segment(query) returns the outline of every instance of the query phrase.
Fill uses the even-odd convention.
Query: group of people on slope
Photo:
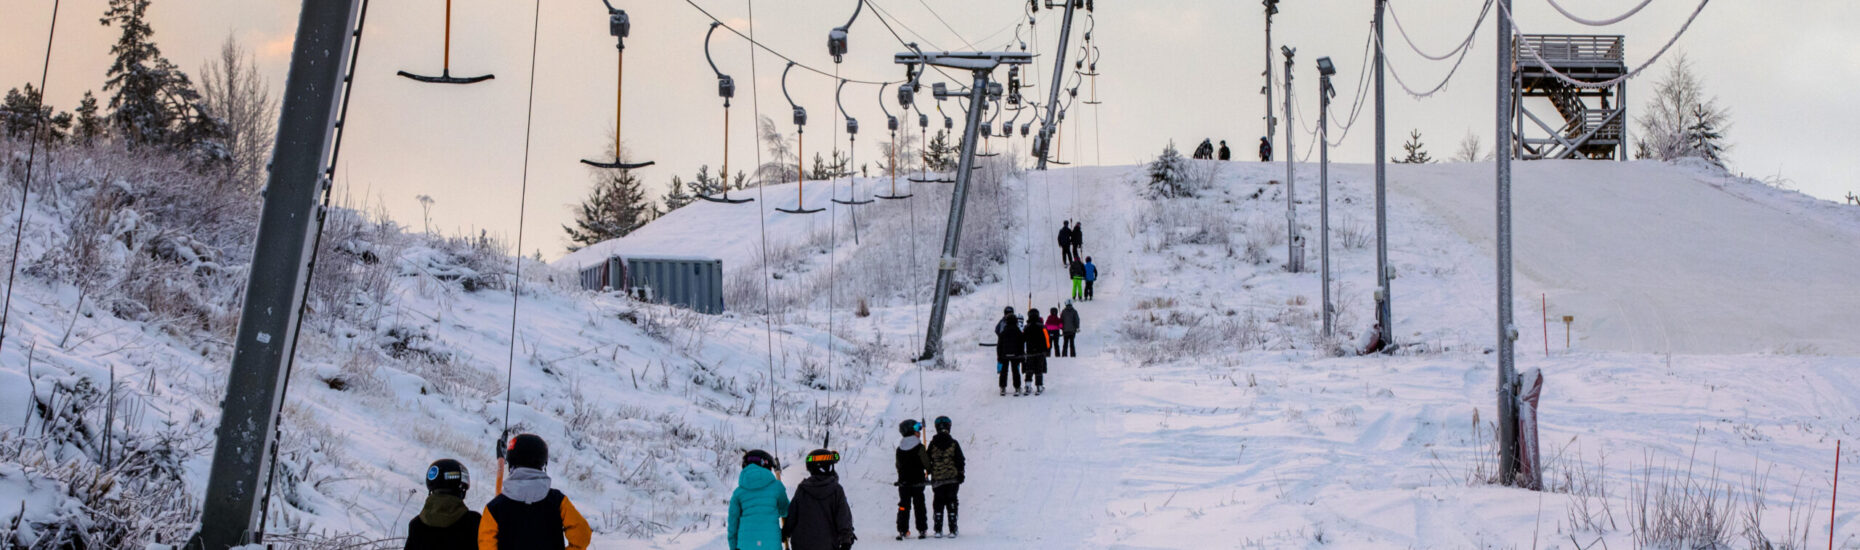
[[[551,480],[547,472],[548,446],[540,436],[525,433],[511,438],[499,446],[499,453],[508,467],[508,477],[500,477],[497,489],[499,494],[486,505],[481,513],[472,511],[463,503],[471,484],[469,470],[456,459],[443,459],[433,462],[425,472],[425,481],[429,494],[419,515],[410,520],[405,545],[407,550],[515,550],[546,549],[580,550],[588,548],[592,535],[591,527],[565,494],[551,487]]]
[[[1090,257],[1082,257],[1082,222],[1074,222],[1068,220],[1063,221],[1058,236],[1058,243],[1062,256],[1062,265],[1068,269],[1068,273],[1073,284],[1072,300],[1087,301],[1093,299],[1093,287],[1098,275],[1097,268]]]
[[[1212,160],[1217,159],[1223,161],[1231,160],[1231,152],[1225,140],[1221,140],[1217,151],[1214,146],[1211,139],[1204,139],[1192,155],[1194,159],[1203,160]],[[1258,154],[1260,162],[1272,162],[1273,147],[1267,137],[1261,137],[1259,145]]]
[[[1011,306],[1005,308],[1004,314],[995,327],[998,383],[1000,394],[1005,397],[1011,380],[1015,396],[1039,395],[1044,393],[1045,375],[1048,371],[1047,361],[1048,357],[1076,357],[1076,335],[1080,329],[1080,317],[1071,300],[1067,300],[1063,311],[1052,307],[1048,316],[1043,319],[1037,307],[1032,309],[1024,323]]]
[[[766,451],[754,450],[745,453],[739,483],[730,500],[726,537],[730,550],[789,548],[793,550],[847,550],[857,541],[849,501],[834,469],[841,456],[835,451],[820,448],[806,455],[807,479],[801,482],[790,500],[776,473],[782,470],[777,461]],[[898,496],[897,541],[910,536],[909,522],[914,512],[919,540],[932,536],[924,493],[926,487],[932,487],[936,538],[956,538],[958,531],[958,491],[966,473],[966,461],[960,445],[951,433],[952,421],[947,416],[935,419],[936,435],[925,444],[920,420],[904,420],[899,427],[902,438],[895,451]]]

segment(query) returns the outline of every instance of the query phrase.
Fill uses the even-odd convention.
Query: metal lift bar
[[[846,128],[849,138],[849,151],[848,168],[856,164],[855,156],[856,152],[856,136],[859,128],[857,120],[845,111],[842,99],[842,94],[847,81],[842,79],[836,89],[836,107],[846,122]],[[848,200],[842,200],[835,198],[831,199],[834,203],[851,206],[858,206],[872,203],[876,200],[870,199],[860,201],[857,197],[857,180],[850,177],[851,183],[851,195]],[[857,235],[854,240],[857,242]]]
[[[754,198],[733,199],[729,197],[729,118],[731,103],[736,88],[732,77],[721,72],[716,65],[710,51],[711,38],[721,23],[713,21],[706,35],[705,44],[705,57],[717,78],[719,95],[723,100],[724,115],[723,140],[724,147],[722,168],[718,175],[719,180],[724,191],[721,197],[709,195],[699,194],[698,198],[710,202],[732,204],[750,203]]]
[[[792,110],[793,123],[797,126],[797,204],[795,209],[776,208],[777,211],[793,214],[811,214],[821,212],[825,208],[806,209],[804,199],[805,170],[802,165],[804,128],[807,120],[806,110],[794,102],[788,90],[787,83],[787,78],[792,69],[796,64],[791,61],[784,70],[782,78],[782,89],[785,99],[790,103]]]
[[[426,76],[414,74],[404,70],[396,72],[400,76],[422,82],[448,84],[471,84],[495,78],[492,74],[469,77],[452,77],[449,72],[451,26],[452,0],[447,0],[445,10],[442,67],[442,76]]]
[[[887,126],[891,136],[890,159],[888,170],[891,183],[890,195],[877,195],[879,199],[894,200],[907,199],[911,197],[911,193],[899,194],[897,187],[897,135],[900,125],[898,117],[891,114],[885,106],[887,84],[883,84],[880,89],[878,102],[887,118]],[[911,104],[912,94],[905,88],[912,87],[912,83],[907,82],[901,85],[899,97],[900,102],[907,112]]]
[[[652,161],[633,163],[621,161],[622,145],[622,106],[624,74],[624,41],[630,33],[630,19],[624,10],[614,8],[607,0],[602,0],[608,11],[609,17],[610,35],[616,37],[617,51],[617,72],[615,123],[614,162],[606,162],[583,159],[582,163],[600,168],[615,169],[636,169],[654,165]]]

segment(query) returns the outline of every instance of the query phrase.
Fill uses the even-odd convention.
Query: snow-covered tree
[[[594,186],[587,198],[574,208],[574,225],[563,225],[571,243],[567,249],[572,252],[585,246],[624,236],[651,221],[657,214],[647,197],[640,181],[627,169],[594,169],[593,174]]]
[[[1717,127],[1720,117],[1716,116],[1702,105],[1694,105],[1692,124],[1687,127],[1686,142],[1691,148],[1693,156],[1702,158],[1719,167],[1724,167],[1723,155],[1725,151],[1722,132]]]
[[[783,183],[793,181],[798,176],[799,164],[795,142],[780,130],[771,118],[764,116],[758,120],[758,138],[769,154],[769,158],[756,168],[756,179],[758,184]]]
[[[1729,129],[1729,112],[1717,104],[1717,99],[1706,95],[1701,81],[1688,58],[1682,54],[1676,56],[1669,62],[1666,75],[1656,86],[1653,96],[1636,120],[1639,133],[1636,143],[1637,157],[1670,161],[1685,157],[1700,157],[1722,166],[1724,153],[1729,149],[1723,133]],[[1696,133],[1693,128],[1702,126],[1710,130],[1710,136]]]
[[[808,174],[808,179],[818,181],[841,177],[851,176],[852,172],[849,168],[849,157],[838,150],[832,152],[832,161],[829,162],[816,152],[813,158],[812,166]]]
[[[960,139],[952,140],[946,130],[939,130],[927,145],[923,161],[931,171],[947,171],[957,168],[961,147]]]
[[[674,175],[667,192],[661,199],[665,212],[669,213],[685,206],[696,200],[695,196],[688,190],[686,185],[680,176]]]
[[[1468,163],[1481,161],[1482,145],[1480,138],[1469,130],[1461,140],[1458,151],[1452,159],[1456,162]]]
[[[903,174],[916,170],[920,160],[917,153],[918,137],[907,131],[900,133],[895,141],[887,140],[879,140],[879,146],[886,156],[879,162],[878,167],[882,172],[888,175],[895,169],[896,173]],[[895,143],[895,168],[892,164],[893,160],[892,154]]]
[[[1402,145],[1406,153],[1406,157],[1401,159],[1391,159],[1394,163],[1409,164],[1425,164],[1435,162],[1424,149],[1425,146],[1421,139],[1421,133],[1416,129],[1411,131],[1410,139]]]
[[[278,102],[271,92],[269,83],[258,71],[255,57],[229,35],[222,44],[217,59],[210,60],[201,70],[202,108],[211,117],[223,122],[223,141],[230,156],[226,169],[228,180],[240,191],[254,193],[263,185],[264,167],[268,161],[274,141]]]
[[[688,187],[692,196],[716,196],[721,195],[728,189],[728,185],[723,174],[710,174],[708,165],[701,165],[693,180],[689,182]]]
[[[97,139],[103,136],[106,130],[103,119],[99,115],[99,109],[97,101],[93,94],[87,90],[84,94],[76,111],[77,115],[73,132],[73,138],[77,143],[88,146],[94,144]]]
[[[1189,184],[1189,178],[1186,159],[1182,158],[1172,140],[1159,157],[1148,165],[1149,182],[1147,188],[1148,195],[1153,198],[1172,198],[1192,196],[1194,191]]]
[[[28,82],[23,89],[16,88],[9,90],[0,104],[0,127],[8,137],[25,138],[38,132],[38,138],[51,142],[60,141],[71,124],[71,114],[65,113],[53,114],[53,107],[44,104],[41,92]]]
[[[107,72],[105,90],[115,92],[109,101],[111,123],[130,146],[164,146],[189,153],[196,163],[215,163],[230,160],[231,155],[219,140],[224,126],[200,108],[200,97],[188,76],[163,56],[152,40],[153,31],[146,18],[146,11],[152,0],[111,0],[101,23],[121,28],[122,33],[111,51],[115,58]]]

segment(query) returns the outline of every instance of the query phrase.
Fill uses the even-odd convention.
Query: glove
[[[494,449],[495,457],[500,460],[505,458],[506,450],[508,443],[508,431],[506,428],[500,435],[498,439],[494,444]]]

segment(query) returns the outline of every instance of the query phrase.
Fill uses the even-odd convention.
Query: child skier
[[[1024,336],[1020,326],[1020,322],[1012,307],[1006,307],[1003,318],[995,326],[997,361],[998,384],[1001,396],[1007,396],[1008,381],[1011,377],[1017,396],[1020,392],[1022,364],[1024,349]]]
[[[498,495],[484,508],[478,533],[478,547],[482,550],[525,550],[545,548],[559,548],[567,550],[585,550],[590,543],[592,531],[588,523],[564,494],[550,487],[550,478],[545,471],[548,460],[547,443],[537,435],[525,433],[511,438],[504,451],[510,471]]]
[[[1064,326],[1059,310],[1055,307],[1049,309],[1049,315],[1045,321],[1045,327],[1048,337],[1047,343],[1049,350],[1049,355],[1053,357],[1060,357],[1065,356],[1061,353],[1058,345]]]
[[[790,503],[785,488],[772,472],[778,469],[775,459],[768,453],[759,449],[745,452],[738,484],[732,495],[727,520],[727,539],[730,550],[764,549],[777,550],[781,548],[781,519],[787,515]]]
[[[796,490],[788,510],[787,520],[782,527],[783,538],[788,542],[792,550],[849,550],[857,539],[855,533],[849,504],[833,467],[841,459],[838,452],[819,448],[806,456],[806,467],[810,475]]]
[[[1098,271],[1091,257],[1086,257],[1084,265],[1085,274],[1083,299],[1091,302],[1094,298],[1094,284],[1098,276]]]
[[[473,550],[478,548],[477,538],[480,524],[480,515],[466,507],[464,500],[470,485],[469,472],[463,464],[453,459],[440,459],[431,464],[425,473],[425,483],[429,494],[419,515],[410,520],[405,545],[406,550]]]
[[[898,532],[897,540],[904,540],[909,534],[909,520],[913,509],[918,529],[918,538],[923,539],[927,537],[928,523],[924,492],[928,479],[928,456],[922,441],[920,420],[910,419],[902,422],[899,427],[902,438],[894,456],[898,479],[894,484],[898,487],[899,499],[896,525]]]
[[[933,422],[937,433],[928,446],[929,467],[932,477],[935,538],[944,537],[944,521],[947,514],[949,538],[956,538],[958,533],[958,490],[964,479],[966,463],[960,444],[950,433],[952,420],[944,415]]]
[[[1084,299],[1084,294],[1083,287],[1086,273],[1085,266],[1081,259],[1075,257],[1068,268],[1072,283],[1072,293],[1071,298],[1075,300]]]

